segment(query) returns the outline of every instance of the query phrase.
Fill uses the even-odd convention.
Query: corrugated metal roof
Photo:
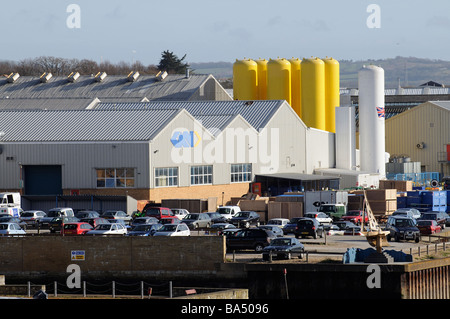
[[[148,141],[157,133],[177,114],[183,110],[174,109],[142,110],[81,110],[37,111],[0,111],[0,131],[5,133],[0,138],[0,142],[44,142],[99,141]]]
[[[183,75],[169,75],[162,81],[157,81],[155,76],[142,75],[134,82],[129,82],[125,76],[119,76],[109,75],[101,82],[96,82],[93,76],[80,76],[76,82],[72,83],[64,76],[57,76],[52,78],[46,83],[41,83],[39,77],[27,76],[21,76],[13,83],[8,83],[5,78],[0,78],[0,99],[31,98],[29,99],[46,98],[111,98],[118,99],[141,98],[145,97],[151,100],[187,100],[212,76],[204,74],[194,74],[187,78]]]
[[[101,102],[97,99],[93,98],[70,98],[66,99],[56,98],[46,98],[38,99],[20,98],[12,99],[6,98],[8,99],[0,99],[0,109],[5,110],[60,110],[69,109],[73,110],[78,109],[85,109],[95,104],[96,101]]]
[[[114,110],[125,109],[169,109],[174,108],[179,109],[183,108],[199,120],[214,121],[223,123],[231,116],[241,115],[252,127],[258,130],[264,127],[274,114],[285,101],[281,100],[257,100],[255,101],[189,101],[167,102],[157,102],[127,103],[99,103],[93,108],[98,109]],[[217,118],[207,118],[205,116],[214,116]]]
[[[428,95],[446,95],[450,94],[450,88],[434,87],[422,87],[418,88],[401,88],[400,90],[397,88],[391,88],[385,89],[385,95]],[[340,95],[346,95],[359,96],[359,89],[340,89]]]

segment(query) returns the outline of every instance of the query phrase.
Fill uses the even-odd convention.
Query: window
[[[193,185],[212,184],[212,174],[213,168],[212,166],[208,166],[204,165],[206,166],[192,166],[191,169],[191,185]]]
[[[135,177],[134,168],[108,168],[104,169],[96,169],[97,179],[97,188],[129,188],[135,186]]]
[[[233,183],[246,182],[251,182],[252,176],[252,165],[250,164],[231,164],[231,182]]]
[[[155,168],[155,187],[176,186],[178,186],[178,168],[176,167],[170,167],[168,168]]]

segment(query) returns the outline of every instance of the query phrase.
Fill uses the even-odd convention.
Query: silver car
[[[22,213],[20,217],[25,223],[26,221],[27,226],[37,227],[41,219],[47,216],[47,215],[44,211],[38,210],[27,210]]]

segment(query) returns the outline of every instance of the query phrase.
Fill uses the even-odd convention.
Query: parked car
[[[61,230],[63,226],[63,224],[73,222],[77,222],[81,220],[77,219],[79,218],[73,217],[59,216],[61,217],[56,217],[51,220],[48,225],[49,229],[51,233],[54,233]]]
[[[129,223],[122,219],[111,219],[107,220],[111,223],[114,223],[123,225],[127,230],[127,231],[131,230],[131,225]]]
[[[339,229],[343,231],[349,228],[353,228],[357,226],[357,225],[350,221],[344,220],[339,220],[341,221],[337,221],[333,222],[333,225],[335,225],[339,227]]]
[[[36,227],[39,225],[39,221],[44,217],[46,217],[46,213],[44,211],[38,210],[29,210],[25,211],[21,214],[20,219],[26,223],[28,227]]]
[[[47,216],[42,218],[40,221],[40,227],[48,227],[50,222],[56,217],[62,217],[60,216],[69,217],[74,217],[74,213],[72,209],[73,208],[61,207],[56,207],[58,208],[54,208],[50,209],[47,213]]]
[[[217,212],[219,213],[228,220],[229,220],[237,213],[241,211],[240,207],[238,206],[220,206],[219,208],[218,206]]]
[[[216,223],[212,225],[211,224],[210,231],[211,233],[219,235],[223,235],[223,231],[226,230],[237,230],[237,228],[235,225],[227,223]]]
[[[338,235],[342,235],[344,234],[344,230],[341,230],[338,225],[332,224],[333,225],[329,225],[329,227],[324,227],[325,231],[327,236]]]
[[[22,229],[26,230],[27,228],[27,223],[19,218],[20,217],[15,217],[8,215],[10,216],[1,217],[0,219],[0,223],[14,223],[19,225]]]
[[[420,218],[417,220],[435,220],[442,230],[445,229],[446,223],[446,218],[443,213],[444,212],[429,211],[431,212],[426,212],[422,213]]]
[[[131,226],[134,226],[146,224],[154,224],[159,223],[159,220],[157,218],[153,217],[137,217],[132,221]]]
[[[172,213],[178,218],[181,220],[187,215],[189,214],[189,211],[185,209],[177,208],[171,208]]]
[[[392,215],[396,216],[397,215],[403,215],[416,219],[420,218],[421,214],[420,211],[414,208],[398,208]]]
[[[97,225],[95,228],[87,232],[86,231],[86,235],[100,236],[105,235],[125,235],[127,232],[126,228],[123,225],[114,223],[108,223],[102,224]]]
[[[126,235],[129,236],[153,236],[156,231],[163,227],[163,224],[155,223],[151,223],[153,224],[142,224],[134,226]]]
[[[285,218],[271,218],[267,223],[267,225],[275,225],[281,228],[282,228],[287,224],[289,223],[289,219]]]
[[[212,224],[211,220],[208,214],[204,213],[190,213],[183,219],[183,223],[184,223],[191,229],[205,228],[209,228]]]
[[[406,240],[413,240],[416,242],[420,242],[420,232],[416,225],[417,223],[412,218],[403,216],[389,216],[386,225],[385,229],[390,232],[386,236],[388,241],[394,239],[395,241]]]
[[[143,216],[154,217],[158,219],[166,217],[170,217],[174,216],[174,214],[171,210],[171,209],[164,207],[156,207],[151,205],[153,204],[148,204],[144,207],[142,212]]]
[[[275,256],[279,259],[291,259],[292,254],[298,254],[298,258],[302,258],[302,254],[304,251],[304,246],[298,239],[290,237],[282,237],[280,238],[276,238],[271,241],[270,245],[265,247],[262,252],[263,260],[269,260],[269,255]]]
[[[304,214],[304,217],[311,218],[315,218],[319,223],[323,225],[326,224],[331,224],[333,221],[333,219],[326,214],[322,212],[308,212]]]
[[[444,212],[443,213],[443,214],[446,220],[445,226],[450,226],[450,215],[448,213]]]
[[[252,225],[260,226],[260,215],[257,213],[253,211],[242,211],[237,213],[230,219],[230,222],[238,227],[243,227],[248,228]]]
[[[262,252],[263,248],[269,245],[272,239],[276,238],[276,235],[270,231],[262,229],[256,228],[248,228],[239,230],[226,236],[226,247],[228,251],[235,250],[245,250],[249,249],[254,250],[257,252]]]
[[[65,235],[83,235],[88,231],[93,229],[93,228],[89,223],[83,222],[71,222],[69,223],[65,223],[62,229],[62,234]]]
[[[75,213],[75,217],[79,219],[88,218],[95,218],[100,216],[100,214],[96,211],[85,210],[81,210]]]
[[[213,224],[218,223],[226,223],[227,221],[227,220],[224,216],[217,212],[208,212],[205,214],[208,214]]]
[[[85,218],[80,220],[80,222],[85,222],[89,223],[94,229],[97,225],[102,224],[108,223],[110,222],[106,219],[99,217],[95,218]]]
[[[257,228],[269,230],[273,232],[277,237],[283,237],[284,235],[283,231],[279,226],[275,225],[271,225],[267,224],[268,225],[261,225]]]
[[[287,224],[282,228],[283,232],[285,235],[293,233],[291,234],[293,234],[297,226],[298,219],[299,220],[305,218],[303,217],[292,217]]]
[[[315,240],[319,235],[319,237],[323,237],[324,233],[324,229],[322,225],[314,218],[304,218],[297,221],[297,226],[294,232],[295,238],[310,236],[312,236]]]
[[[425,234],[425,235],[437,233],[441,231],[441,228],[435,220],[419,220],[417,224],[417,228],[419,229],[421,234]]]
[[[184,223],[179,223],[181,224],[166,224],[156,231],[153,236],[190,236],[190,230],[188,226]]]
[[[13,223],[7,222],[5,223],[0,223],[0,235],[4,236],[7,235],[25,235],[26,233],[26,231],[21,228],[17,223]]]
[[[354,225],[356,226],[346,228],[343,232],[343,235],[358,236],[363,236],[363,234],[361,230],[361,228],[362,227]]]
[[[180,218],[173,216],[169,216],[171,217],[167,217],[161,218],[158,222],[158,223],[165,224],[178,224],[184,222],[179,219]]]
[[[363,214],[364,216],[364,221],[367,222],[368,222],[368,214],[361,210],[350,210],[340,219],[342,220],[351,222],[356,225],[361,225],[363,218]]]
[[[109,220],[114,219],[119,219],[123,220],[127,223],[129,224],[132,220],[132,217],[123,211],[117,210],[108,210],[99,216],[101,217]]]

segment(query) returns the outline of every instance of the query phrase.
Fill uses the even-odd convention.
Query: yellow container
[[[239,60],[237,59],[233,66],[233,94],[234,100],[257,100],[258,98],[257,83],[258,85],[257,74],[257,66],[256,62],[250,59]]]
[[[335,126],[336,128],[335,119],[335,108],[340,106],[340,79],[339,62],[332,58],[328,58],[323,59],[325,66],[325,117],[326,129],[327,131],[335,133]]]
[[[257,86],[258,90],[258,100],[267,100],[267,67],[268,61],[265,59],[258,59],[257,61],[256,59],[257,67],[257,72],[258,82]]]
[[[288,61],[291,63],[291,105],[294,110],[301,119],[301,64],[301,60],[297,58],[293,58]]]
[[[323,130],[325,130],[325,64],[320,58],[303,58],[301,65],[301,86],[302,88],[301,93],[302,119],[307,126]]]
[[[283,58],[283,59],[278,58],[274,60],[270,59],[267,65],[267,100],[285,100],[291,105],[291,65],[289,61]]]

